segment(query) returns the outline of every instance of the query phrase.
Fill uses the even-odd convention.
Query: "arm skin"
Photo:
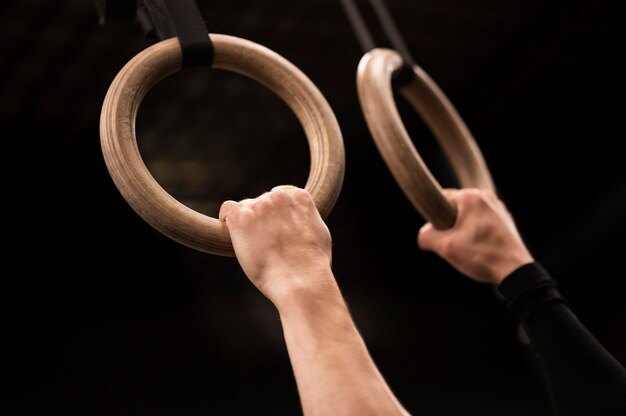
[[[418,234],[418,244],[421,249],[436,252],[460,272],[474,280],[483,283],[500,284],[504,278],[521,266],[535,262],[522,240],[512,217],[504,205],[493,192],[474,189],[446,190],[447,196],[457,205],[457,219],[454,227],[447,230],[437,230],[429,223],[424,225]]]
[[[296,380],[304,415],[408,415],[393,394],[375,365],[350,315],[331,270],[331,236],[307,191],[290,186],[281,186],[257,198],[239,202],[225,201],[220,211],[220,220],[225,222],[229,230],[235,252],[242,268],[252,282],[277,308],[282,322],[285,339]]]
[[[561,416],[626,416],[626,372],[621,364],[600,344],[578,319],[556,289],[556,285],[545,270],[534,261],[520,237],[512,218],[503,203],[491,192],[468,189],[459,191],[449,191],[449,196],[456,204],[458,211],[457,222],[453,228],[443,231],[434,229],[429,223],[424,226],[418,236],[418,244],[422,249],[433,251],[441,256],[462,273],[476,281],[498,285],[510,308],[520,319],[531,341],[535,354],[540,362],[550,390],[556,413]]]

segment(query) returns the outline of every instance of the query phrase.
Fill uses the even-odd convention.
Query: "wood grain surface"
[[[380,48],[372,50],[363,57],[358,67],[357,84],[360,102],[370,131],[379,150],[389,169],[406,196],[425,219],[433,223],[436,228],[445,229],[453,226],[456,218],[456,208],[445,196],[440,185],[431,173],[415,148],[403,124],[395,103],[392,88],[392,75],[402,66],[402,60],[399,54],[393,50]],[[419,114],[433,133],[448,157],[462,187],[494,190],[494,184],[481,152],[468,128],[452,104],[441,90],[422,68],[414,66],[415,79],[398,90]]]
[[[141,52],[125,65],[111,84],[102,108],[100,129],[102,150],[108,170],[119,191],[135,211],[146,221],[159,231],[182,244],[204,252],[230,256],[234,255],[228,230],[219,220],[199,213],[187,207],[168,194],[156,181],[145,166],[138,149],[135,131],[136,116],[143,97],[157,82],[181,69],[182,55],[179,43],[176,39],[170,39],[158,43]],[[309,177],[305,187],[311,194],[320,213],[324,218],[330,213],[339,195],[344,177],[345,163],[342,137],[337,121],[331,108],[318,89],[299,69],[276,53],[256,43],[232,36],[210,34],[215,50],[214,68],[235,72],[256,80],[270,89],[286,102],[302,124],[309,144],[311,163]]]

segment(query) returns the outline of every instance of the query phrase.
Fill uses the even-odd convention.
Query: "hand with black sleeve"
[[[448,190],[448,196],[457,206],[457,221],[453,228],[446,230],[437,230],[429,222],[422,228],[418,236],[419,248],[437,253],[459,271],[475,281],[497,285],[512,312],[519,318],[525,329],[543,369],[551,394],[557,416],[626,416],[626,370],[594,337],[578,319],[557,289],[556,284],[545,269],[535,262],[519,235],[513,219],[503,203],[491,192],[474,189]]]

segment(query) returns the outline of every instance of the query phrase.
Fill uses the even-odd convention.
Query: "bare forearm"
[[[349,314],[330,269],[332,257],[330,232],[324,223],[308,191],[289,186],[281,186],[255,199],[240,202],[226,201],[220,211],[220,218],[228,227],[235,252],[246,275],[265,296],[273,302],[280,312],[287,346],[294,371],[304,412],[307,416],[320,415],[397,415],[406,414],[387,386],[372,360]]]
[[[305,415],[368,415],[372,414],[399,415],[407,414],[389,388],[373,362],[362,339],[351,318],[333,278],[327,280],[332,283],[315,287],[305,287],[295,288],[277,304],[280,313],[286,341]]]

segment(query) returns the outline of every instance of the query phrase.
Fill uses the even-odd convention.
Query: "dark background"
[[[236,260],[195,252],[160,235],[140,219],[119,195],[105,168],[99,145],[99,112],[106,90],[119,68],[150,43],[133,24],[98,26],[92,1],[0,1],[0,113],[2,130],[3,230],[3,288],[5,362],[3,376],[10,383],[8,407],[15,414],[115,415],[132,414],[298,414],[299,403],[276,312],[241,273]],[[420,0],[389,0],[389,7],[416,58],[450,96],[476,136],[500,190],[537,259],[550,270],[584,323],[622,362],[626,362],[626,309],[623,294],[626,217],[626,171],[623,160],[624,68],[622,63],[624,31],[615,2],[596,0]],[[551,406],[529,349],[518,340],[516,322],[489,288],[470,282],[433,255],[419,252],[414,241],[422,221],[393,181],[370,138],[356,98],[355,73],[361,52],[337,1],[199,1],[204,14],[224,32],[268,46],[296,64],[316,83],[333,107],[343,131],[347,155],[347,173],[342,195],[327,222],[334,237],[334,269],[357,324],[384,376],[410,412],[427,415],[549,415]],[[147,97],[138,116],[140,150],[153,174],[176,198],[213,216],[224,198],[252,197],[282,182],[303,186],[308,172],[308,149],[301,127],[285,105],[264,88],[235,74],[190,69],[159,84]],[[399,99],[402,115],[418,147],[444,185],[453,185],[439,150],[417,116]]]

